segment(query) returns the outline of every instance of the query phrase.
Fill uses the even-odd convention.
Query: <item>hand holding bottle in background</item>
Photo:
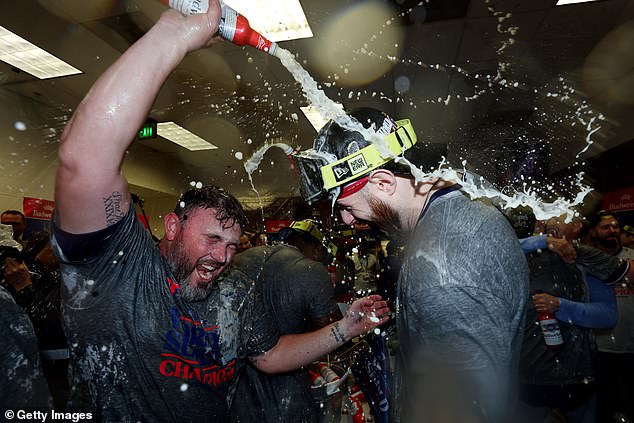
[[[556,297],[547,293],[539,292],[532,296],[532,298],[535,308],[538,313],[544,313],[553,314],[559,309],[560,303],[559,299]]]
[[[545,342],[547,347],[555,349],[559,348],[564,342],[560,327],[555,314],[559,308],[560,302],[558,298],[546,293],[539,291],[532,296],[533,303],[538,314],[539,322],[543,333]]]

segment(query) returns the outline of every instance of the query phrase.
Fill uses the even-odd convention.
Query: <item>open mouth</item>
[[[202,280],[206,282],[210,282],[213,280],[215,273],[218,269],[218,267],[216,267],[206,264],[199,264],[196,268],[199,276]]]

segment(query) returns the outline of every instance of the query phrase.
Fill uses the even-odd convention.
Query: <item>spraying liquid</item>
[[[510,194],[505,194],[482,178],[474,175],[466,171],[466,161],[462,162],[463,168],[458,171],[446,166],[444,160],[440,162],[437,169],[432,172],[426,173],[403,157],[394,155],[389,149],[383,136],[370,129],[366,128],[348,115],[318,87],[317,83],[295,59],[292,53],[278,46],[272,54],[280,59],[281,63],[285,66],[300,85],[306,97],[313,106],[317,108],[324,118],[333,120],[343,128],[353,131],[358,131],[369,141],[374,143],[382,157],[393,159],[400,163],[408,165],[416,181],[420,183],[430,182],[439,179],[450,181],[460,181],[462,188],[472,199],[487,198],[494,200],[497,204],[504,208],[513,208],[526,205],[532,209],[537,219],[542,220],[554,217],[565,215],[567,220],[573,219],[575,213],[571,208],[582,203],[586,195],[593,190],[582,183],[583,173],[578,174],[575,183],[579,190],[574,199],[570,200],[560,198],[551,203],[544,202],[530,186],[525,186],[523,191],[516,191]],[[251,180],[251,175],[257,168],[267,150],[276,144],[259,149],[245,164],[245,168]]]
[[[393,154],[389,149],[382,136],[351,118],[319,89],[317,83],[295,59],[292,53],[278,46],[251,29],[247,19],[221,2],[222,14],[219,30],[220,36],[238,45],[249,45],[276,56],[300,85],[306,97],[313,106],[317,108],[324,118],[333,120],[343,128],[361,133],[365,138],[376,146],[382,157],[391,158],[410,167],[412,174],[419,183],[432,181],[438,179],[461,181],[464,191],[470,195],[472,199],[485,197],[496,200],[502,207],[512,208],[524,205],[532,208],[538,220],[564,215],[570,220],[574,215],[570,207],[580,204],[591,189],[581,183],[583,174],[579,174],[575,184],[581,189],[573,201],[559,199],[552,203],[545,203],[538,197],[536,192],[529,187],[522,192],[516,192],[512,195],[504,194],[491,185],[485,183],[482,178],[478,179],[468,173],[464,169],[458,172],[450,168],[443,168],[444,162],[439,163],[438,169],[430,173],[424,173],[413,164],[404,158]],[[186,15],[205,12],[208,8],[208,0],[159,0]],[[252,180],[252,174],[258,167],[264,155],[269,148],[275,146],[289,152],[292,148],[284,144],[272,144],[259,149],[244,165],[253,189],[259,197]],[[592,121],[588,124],[587,147],[592,143],[590,136],[601,127],[590,129]],[[501,22],[509,16],[501,14],[497,19]],[[449,95],[444,104],[449,102]],[[513,34],[516,28],[509,33]],[[508,44],[512,44],[511,39]]]
[[[260,205],[261,212],[264,220],[264,208],[262,204],[261,197],[255,186],[253,181],[252,174],[259,166],[264,157],[265,154],[270,148],[275,147],[279,148],[283,150],[287,156],[291,154],[294,150],[294,148],[286,144],[282,143],[274,143],[265,145],[259,149],[244,163],[244,167],[247,173],[251,186],[253,190],[256,194],[258,198]]]

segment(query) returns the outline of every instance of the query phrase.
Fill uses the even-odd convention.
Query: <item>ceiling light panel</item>
[[[590,2],[595,1],[600,1],[598,0],[558,0],[555,6],[559,6],[571,4],[580,3]]]
[[[162,122],[157,124],[157,134],[162,137],[183,147],[191,151],[195,151],[217,149],[218,147],[201,138],[178,125],[173,122]]]
[[[71,75],[83,73],[81,71],[10,31],[0,25],[0,59],[8,64],[32,75],[40,79],[46,79]]]
[[[320,130],[331,118],[322,116],[322,115],[316,107],[312,106],[304,106],[299,108],[300,109],[318,133]],[[344,108],[342,104],[336,102],[336,106],[343,110]]]
[[[298,0],[259,0],[251,1],[225,0],[226,4],[234,9],[247,18],[252,28],[271,41],[277,42],[312,37],[313,35],[301,5]]]

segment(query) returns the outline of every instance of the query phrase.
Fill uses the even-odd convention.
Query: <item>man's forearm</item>
[[[109,158],[115,165],[119,165],[127,148],[134,138],[138,129],[145,120],[160,89],[171,72],[183,58],[186,53],[186,48],[175,41],[179,39],[172,32],[176,27],[164,17],[134,44],[109,68],[102,75],[93,86],[78,108],[72,121],[64,136],[64,142],[72,143],[74,155],[78,154],[87,160],[100,154],[100,163]]]
[[[369,330],[386,322],[389,318],[389,310],[386,302],[377,295],[371,295],[354,302],[348,309],[344,318],[313,332],[295,335],[288,335],[281,337],[276,345],[264,354],[250,358],[254,365],[260,370],[267,373],[274,373],[285,372],[296,369],[309,364],[319,358],[336,349],[354,337],[365,333]]]
[[[338,321],[310,333],[287,335],[282,336],[276,346],[264,354],[260,356],[252,358],[252,362],[258,369],[267,373],[278,373],[290,371],[307,365],[341,346],[353,337],[345,334],[340,321]]]

